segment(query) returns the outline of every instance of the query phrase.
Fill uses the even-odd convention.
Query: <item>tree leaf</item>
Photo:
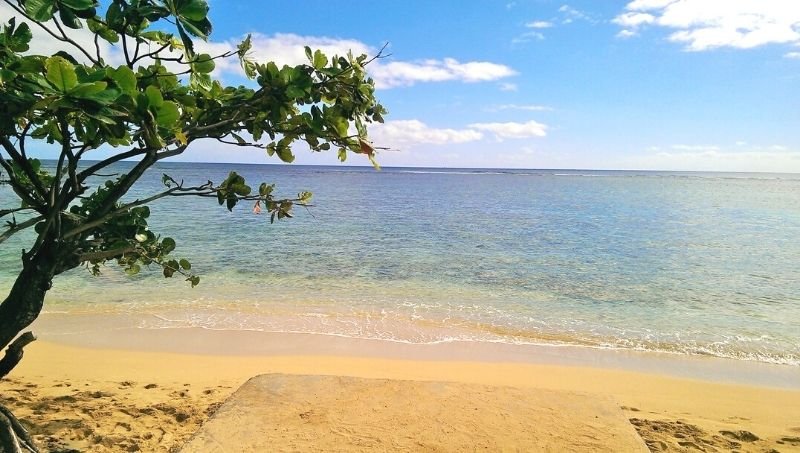
[[[24,22],[14,29],[13,33],[6,37],[5,45],[11,50],[15,52],[26,52],[29,48],[29,43],[32,38],[32,33],[27,23]]]
[[[54,56],[47,59],[45,64],[47,80],[56,87],[59,91],[66,92],[77,85],[77,76],[73,65],[65,59],[59,56]]]
[[[58,13],[62,23],[69,28],[74,29],[78,29],[82,28],[82,23],[77,17],[70,9],[66,8],[59,8]]]
[[[328,65],[328,60],[327,56],[323,54],[320,50],[316,50],[314,54],[313,65],[315,69],[322,69]]]
[[[292,153],[290,147],[279,146],[277,149],[278,156],[283,162],[290,163],[294,161],[295,157]]]
[[[126,66],[120,66],[118,69],[109,71],[109,75],[123,93],[132,94],[136,93],[137,89],[137,81],[135,73],[131,69]]]
[[[25,11],[35,20],[40,22],[44,22],[48,21],[52,18],[55,11],[55,0],[27,0],[24,4]]]
[[[145,94],[148,101],[149,106],[158,109],[164,102],[163,97],[159,89],[153,85],[149,85],[145,90]]]
[[[76,86],[68,92],[72,96],[83,98],[90,97],[95,94],[101,92],[107,88],[107,82],[97,81],[99,82],[87,83],[83,83]]]
[[[207,17],[209,7],[205,0],[182,0],[176,1],[176,8],[178,13],[185,18],[194,21],[201,21]]]
[[[95,3],[94,0],[59,0],[59,3],[73,9],[78,10],[84,10],[88,9],[93,8]]]
[[[176,103],[171,101],[165,101],[157,110],[156,120],[160,126],[171,129],[180,117],[180,112]]]
[[[215,66],[215,62],[211,58],[210,54],[199,54],[196,59],[191,65],[193,70],[203,74],[210,73],[214,70]]]
[[[167,237],[163,239],[161,243],[164,255],[169,253],[175,249],[176,245],[175,241],[171,238]]]

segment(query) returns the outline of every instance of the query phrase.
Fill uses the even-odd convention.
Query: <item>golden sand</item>
[[[292,355],[223,356],[67,346],[39,340],[28,347],[25,358],[8,380],[0,382],[1,400],[32,426],[39,445],[88,451],[174,451],[188,439],[226,397],[248,379],[262,373],[308,374],[419,381],[442,381],[498,387],[501,396],[506,389],[535,389],[577,392],[613,400],[636,427],[652,450],[689,451],[698,446],[710,451],[800,451],[800,391],[710,382],[615,369],[545,364],[390,359],[371,357]],[[475,432],[475,436],[509,436],[509,432]],[[301,417],[285,429],[303,429]]]

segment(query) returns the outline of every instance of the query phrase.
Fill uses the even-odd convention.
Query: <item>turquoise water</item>
[[[319,333],[417,343],[456,341],[575,344],[593,347],[654,350],[800,365],[800,175],[589,171],[390,169],[377,172],[370,168],[164,163],[137,186],[133,197],[157,192],[163,171],[190,184],[222,180],[231,168],[253,181],[275,182],[286,196],[305,189],[313,191],[315,208],[297,211],[295,219],[270,225],[266,215],[253,215],[247,206],[230,213],[211,200],[176,198],[152,204],[151,229],[179,240],[176,255],[189,258],[203,281],[194,290],[179,279],[163,280],[156,269],[131,278],[109,265],[97,279],[81,268],[57,278],[47,300],[46,313],[129,313],[132,325],[143,329],[197,327],[221,329]],[[0,254],[0,287],[9,288],[25,237],[3,244]],[[2,207],[8,206],[9,190],[1,187]]]

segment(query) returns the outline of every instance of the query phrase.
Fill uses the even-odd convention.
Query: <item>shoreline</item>
[[[269,332],[246,330],[219,330],[194,327],[147,329],[129,327],[103,328],[99,329],[82,319],[83,327],[68,333],[53,333],[52,322],[45,316],[36,321],[32,327],[44,341],[82,348],[157,352],[209,356],[299,356],[318,355],[347,357],[431,361],[456,361],[593,367],[645,373],[714,382],[796,390],[800,390],[800,366],[777,364],[712,356],[563,344],[518,344],[501,342],[456,340],[436,343],[413,343],[381,339],[359,338],[333,334],[294,332]]]
[[[122,329],[87,335],[53,335],[35,324],[41,338],[27,347],[25,358],[6,381],[0,381],[0,401],[42,430],[35,433],[40,443],[89,451],[120,451],[136,447],[144,451],[173,451],[182,445],[237,388],[256,375],[269,374],[338,376],[406,382],[443,382],[487,386],[504,395],[515,388],[533,392],[563,392],[582,395],[592,401],[611,401],[633,425],[651,448],[681,451],[683,441],[725,450],[735,447],[744,452],[774,449],[784,452],[800,448],[800,390],[795,367],[740,362],[704,357],[667,357],[671,354],[634,353],[561,346],[522,347],[498,344],[460,344],[414,345],[303,334],[267,334],[260,332],[209,331],[202,329]],[[730,437],[742,432],[753,433],[759,440],[747,441]],[[303,431],[302,419],[286,428]],[[555,405],[555,410],[568,412],[579,409]],[[431,419],[428,424],[435,427],[440,421]],[[61,438],[65,443],[47,444]]]

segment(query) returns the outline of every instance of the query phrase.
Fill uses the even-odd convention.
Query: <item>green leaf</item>
[[[67,8],[60,8],[58,11],[62,23],[69,28],[74,29],[78,29],[82,28],[82,24],[75,14],[71,10]]]
[[[346,117],[340,116],[334,116],[331,121],[336,131],[340,137],[344,137],[348,136],[349,123]]]
[[[78,10],[84,10],[88,9],[93,8],[95,3],[94,0],[59,0],[59,3],[73,9]]]
[[[175,249],[176,245],[175,241],[171,238],[170,237],[166,237],[161,241],[162,249],[164,254],[168,254],[169,253]]]
[[[288,147],[279,146],[276,151],[277,151],[278,156],[283,162],[290,163],[294,161],[295,157],[292,153],[290,148]]]
[[[130,95],[134,94],[137,90],[137,81],[135,73],[127,66],[120,66],[118,69],[109,71],[109,75],[116,84],[119,89],[123,92]]]
[[[259,187],[259,195],[263,197],[269,196],[274,189],[274,185],[269,185],[265,183],[261,183]]]
[[[316,50],[314,54],[313,63],[314,68],[320,70],[328,65],[328,58],[320,50]]]
[[[55,0],[28,0],[24,2],[24,8],[27,14],[29,14],[35,20],[39,22],[45,22],[51,19],[55,11]]]
[[[68,93],[72,96],[83,98],[90,97],[95,94],[103,91],[107,88],[107,83],[98,81],[93,83],[83,83],[76,86]]]
[[[164,102],[163,97],[159,89],[153,85],[149,85],[145,90],[145,94],[147,98],[149,106],[158,109]]]
[[[120,95],[120,91],[112,88],[106,88],[105,90],[94,93],[87,97],[87,98],[99,103],[106,105],[112,104]],[[124,114],[121,112],[104,107],[106,108],[101,109],[99,113],[113,114],[111,115],[120,114]]]
[[[17,74],[14,72],[4,68],[3,68],[1,69],[0,70],[0,86],[11,81],[15,78],[16,78]]]
[[[140,271],[140,266],[136,264],[134,264],[125,269],[126,274],[131,275],[135,275],[139,273]]]
[[[176,3],[176,8],[179,15],[192,21],[201,21],[207,17],[209,7],[205,0],[178,0]]]
[[[113,30],[101,22],[97,20],[91,19],[87,20],[88,27],[91,32],[99,35],[103,39],[111,43],[116,43],[119,39],[119,35]],[[115,6],[113,3],[109,9],[109,13],[111,12],[111,8]]]
[[[45,65],[46,69],[46,79],[59,90],[63,92],[66,92],[77,85],[77,77],[74,66],[64,58],[57,56],[47,58]]]
[[[5,45],[11,50],[15,52],[24,52],[29,50],[29,43],[32,38],[32,34],[28,24],[23,22],[9,35],[7,35]],[[9,22],[11,27],[13,28],[13,19]]]
[[[211,58],[210,54],[200,54],[192,64],[192,69],[197,72],[204,74],[210,73],[214,70],[215,66],[215,62]]]
[[[157,110],[156,120],[161,127],[170,128],[177,122],[180,117],[180,112],[176,103],[171,101],[165,101]]]
[[[212,82],[209,75],[195,72],[190,74],[190,82],[194,88],[206,90],[210,90],[212,86]]]
[[[210,21],[207,19],[203,19],[202,21],[198,21],[182,20],[181,23],[189,33],[205,40],[211,32],[212,28]]]
[[[191,269],[191,265],[189,261],[185,259],[181,259],[179,262],[181,268],[182,268],[185,270],[189,270]]]

